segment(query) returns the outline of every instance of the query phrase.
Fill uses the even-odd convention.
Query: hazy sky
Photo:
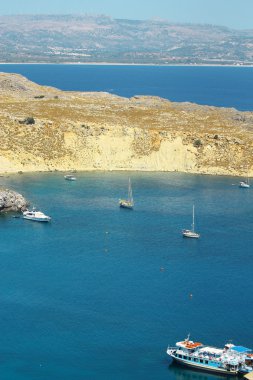
[[[114,18],[144,19],[161,18],[174,22],[207,23],[227,26],[232,28],[243,29],[253,28],[253,0],[124,0],[46,0],[12,0],[2,1],[0,7],[0,14],[4,15],[11,14],[65,14],[82,13],[105,14]]]

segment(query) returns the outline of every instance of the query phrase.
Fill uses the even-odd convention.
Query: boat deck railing
[[[173,347],[169,346],[168,345],[167,350],[173,350],[171,351],[178,350],[178,347]]]
[[[172,347],[168,346],[167,351],[169,350],[172,351],[177,351],[177,355],[178,354],[183,356],[186,355],[191,358],[195,358],[211,360],[213,362],[219,363],[222,361],[227,361],[225,357],[221,361],[221,356],[217,357],[214,355],[210,353],[209,354],[207,353],[197,352],[197,356],[196,353],[196,351],[192,352],[187,352],[184,350],[178,347]],[[229,358],[230,360],[233,359],[239,359],[237,358],[241,356],[233,353],[232,356],[230,352]]]

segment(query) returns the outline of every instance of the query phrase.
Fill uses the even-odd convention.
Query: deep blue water
[[[12,175],[1,179],[1,183],[24,194],[28,199],[52,217],[52,224],[39,224],[3,215],[0,219],[1,232],[0,249],[0,324],[1,338],[0,361],[1,378],[5,380],[108,380],[210,380],[219,377],[175,367],[169,367],[165,352],[167,345],[182,339],[190,332],[193,339],[220,346],[230,339],[235,343],[253,347],[252,237],[253,223],[253,191],[240,189],[235,185],[240,180],[235,178],[188,175],[176,173],[131,173],[136,206],[135,211],[119,210],[117,200],[127,192],[128,173],[80,173],[76,182],[66,182],[60,173]],[[65,90],[106,91],[128,97],[138,94],[157,95],[176,101],[188,101],[204,104],[233,107],[243,110],[253,110],[253,68],[238,67],[179,67],[47,65],[0,65],[0,71],[17,72],[40,84],[54,86]],[[193,202],[196,208],[196,226],[201,235],[200,241],[184,240],[179,231],[190,226]]]
[[[205,105],[228,107],[233,107],[239,110],[253,110],[253,98],[252,94],[253,82],[253,67],[190,67],[143,66],[84,65],[19,65],[15,64],[7,65],[0,64],[0,71],[19,73],[40,84],[52,86],[65,90],[82,91],[104,91],[127,97],[138,95],[154,95],[166,98],[175,101],[192,102]]]
[[[65,181],[61,173],[11,175],[1,179],[1,184],[24,194],[30,201],[52,217],[52,224],[43,224],[5,216],[0,217],[1,238],[0,243],[0,329],[1,333],[0,364],[1,378],[5,380],[119,380],[210,380],[218,377],[177,367],[169,367],[165,352],[167,345],[182,339],[190,332],[193,339],[219,346],[231,339],[234,343],[253,347],[253,286],[252,267],[253,193],[251,189],[239,189],[237,185],[239,179],[174,173],[94,173],[78,173],[76,182]],[[129,174],[131,176],[136,207],[134,211],[118,209],[118,199],[126,194]],[[196,210],[196,228],[201,234],[199,241],[183,239],[180,230],[190,226],[193,202]]]

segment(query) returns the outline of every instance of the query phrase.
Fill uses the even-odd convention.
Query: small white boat
[[[129,177],[128,190],[128,198],[126,199],[120,199],[119,202],[119,206],[122,208],[133,209],[134,205],[134,203],[132,191],[131,182]]]
[[[242,188],[250,188],[249,178],[248,171],[248,166],[247,169],[247,179],[245,181],[241,181],[239,184],[239,187]]]
[[[76,181],[76,177],[72,175],[66,175],[64,176],[65,180],[72,181]]]
[[[51,217],[48,216],[43,213],[44,212],[38,211],[34,208],[31,210],[27,210],[23,212],[23,218],[29,220],[41,222],[47,222],[51,221]]]
[[[195,215],[194,211],[195,209],[193,204],[193,213],[192,228],[191,230],[187,229],[183,229],[182,232],[183,237],[192,238],[199,238],[200,236],[200,234],[196,232],[195,231]]]
[[[242,188],[250,188],[250,183],[249,185],[248,181],[242,181],[239,183],[239,187]]]
[[[201,235],[191,230],[184,229],[183,231],[182,229],[182,233],[184,237],[193,238],[199,238],[200,236]]]

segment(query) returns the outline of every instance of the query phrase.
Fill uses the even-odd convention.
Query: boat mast
[[[194,212],[194,204],[193,207],[193,215],[192,226],[192,230],[194,233],[194,224],[195,226],[194,217],[195,217]]]
[[[128,199],[132,204],[133,202],[133,195],[132,194],[131,181],[129,177],[128,192]]]

